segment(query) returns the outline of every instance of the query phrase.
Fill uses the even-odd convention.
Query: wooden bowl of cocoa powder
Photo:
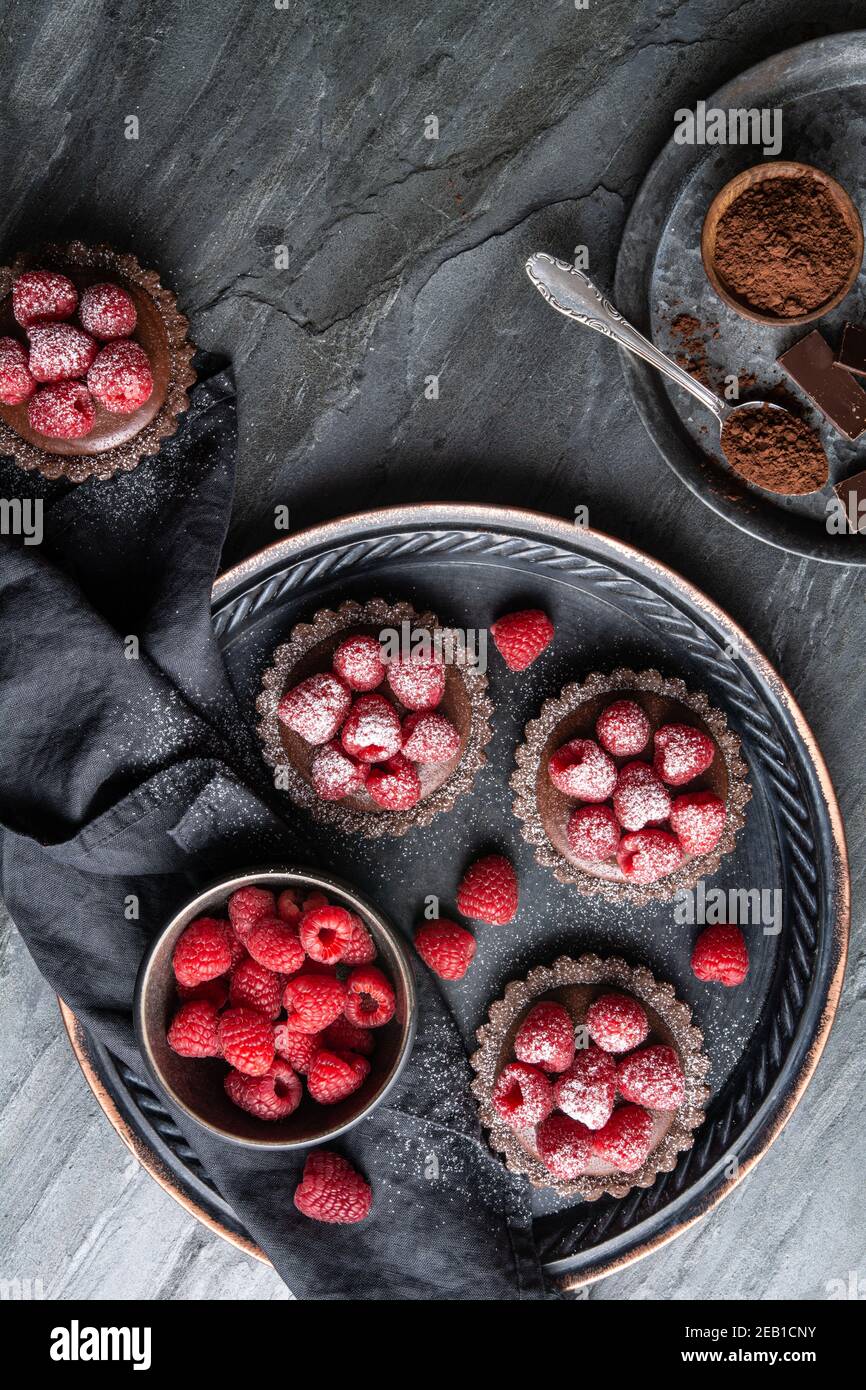
[[[859,214],[849,195],[835,179],[811,165],[787,161],[774,161],[753,166],[728,182],[714,198],[705,217],[701,237],[701,254],[706,275],[719,298],[743,317],[759,323],[780,327],[807,324],[832,311],[851,290],[861,267],[864,251],[864,232]]]

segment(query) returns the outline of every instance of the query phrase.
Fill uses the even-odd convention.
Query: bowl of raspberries
[[[377,910],[342,882],[313,872],[267,868],[221,881],[189,901],[156,936],[142,961],[136,986],[134,1017],[137,1037],[149,1072],[168,1099],[212,1132],[246,1146],[293,1149],[329,1141],[361,1121],[390,1091],[410,1055],[416,1024],[415,990],[407,946]]]

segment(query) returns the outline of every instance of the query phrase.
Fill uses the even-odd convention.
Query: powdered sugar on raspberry
[[[82,326],[93,336],[102,340],[110,340],[122,338],[132,333],[136,326],[137,316],[134,301],[127,291],[117,285],[109,283],[100,283],[86,288],[80,297],[79,316]]]
[[[29,331],[30,349],[28,363],[31,374],[37,382],[53,382],[77,378],[86,374],[97,353],[97,344],[91,336],[69,323],[56,323],[32,327]]]

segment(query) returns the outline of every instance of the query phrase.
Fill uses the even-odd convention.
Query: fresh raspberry
[[[683,850],[690,854],[705,854],[712,850],[720,839],[723,832],[726,818],[725,803],[714,793],[709,790],[682,794],[672,800],[670,819],[671,829],[676,835]]]
[[[634,757],[646,747],[650,734],[650,722],[642,708],[634,700],[624,699],[613,703],[602,712],[596,723],[596,735],[603,748],[613,756]]]
[[[225,974],[231,965],[231,948],[222,922],[214,918],[202,917],[192,922],[183,932],[175,945],[173,955],[173,965],[175,976],[180,984],[192,986]]]
[[[382,764],[373,767],[367,781],[367,790],[374,802],[385,810],[398,811],[411,809],[420,800],[422,789],[420,778],[414,764],[399,753]]]
[[[624,1099],[646,1107],[663,1111],[675,1111],[682,1102],[685,1092],[685,1080],[679,1057],[673,1048],[663,1045],[655,1045],[640,1049],[624,1058],[617,1066],[617,1086]]]
[[[539,1125],[536,1134],[536,1146],[543,1163],[552,1175],[561,1180],[574,1180],[585,1171],[592,1152],[592,1133],[586,1126],[564,1114],[553,1113]]]
[[[559,748],[548,761],[548,772],[552,783],[565,795],[593,803],[605,802],[611,795],[617,780],[617,769],[610,757],[591,739],[574,739]]]
[[[294,1030],[311,1033],[320,1031],[336,1020],[342,1013],[347,999],[346,984],[333,976],[314,974],[305,972],[289,980],[285,987],[283,999],[289,1025]]]
[[[218,1010],[214,1004],[204,999],[185,1002],[176,1013],[168,1030],[167,1039],[170,1047],[180,1056],[200,1058],[220,1056],[221,1052],[218,1036]]]
[[[246,938],[246,946],[252,958],[267,969],[278,974],[290,975],[300,970],[305,958],[305,950],[300,940],[298,930],[278,917],[260,919],[252,928]]]
[[[417,928],[414,939],[415,948],[427,966],[440,978],[454,980],[462,979],[472,962],[476,951],[476,940],[466,929],[444,918],[421,925]]]
[[[460,734],[454,725],[444,716],[432,711],[418,711],[407,715],[402,722],[402,750],[405,756],[417,763],[428,764],[439,764],[447,762],[456,757],[460,750]]]
[[[382,658],[381,643],[371,635],[355,634],[342,641],[333,655],[333,668],[353,691],[364,692],[376,689],[382,682],[385,676],[385,668]]]
[[[540,610],[525,610],[505,615],[494,623],[490,630],[495,644],[509,669],[516,672],[522,671],[532,664],[553,640],[554,626],[545,613]]]
[[[715,924],[705,929],[697,938],[691,960],[692,970],[698,979],[707,982],[715,982],[732,987],[741,984],[746,978],[749,968],[748,949],[742,933],[737,926],[728,924]]]
[[[12,337],[0,337],[0,402],[10,406],[19,404],[31,397],[36,389],[36,384],[29,370],[27,354],[22,344]]]
[[[303,912],[312,911],[320,907],[330,906],[328,897],[320,891],[314,890],[306,895],[302,900],[301,905]]]
[[[620,828],[614,812],[607,805],[586,805],[575,809],[571,814],[566,827],[566,836],[571,853],[577,858],[593,862],[605,860],[615,855],[620,844]]]
[[[466,871],[458,888],[457,897],[457,909],[463,916],[489,924],[502,925],[511,921],[517,911],[519,894],[517,875],[510,861],[502,855],[492,854],[476,860]]]
[[[616,1091],[616,1068],[613,1059],[592,1042],[586,1047],[578,1050],[569,1069],[554,1079],[554,1103],[571,1118],[579,1121],[590,1130],[600,1129],[608,1121],[613,1109]]]
[[[87,375],[87,385],[94,396],[110,413],[129,414],[141,407],[152,395],[154,383],[149,358],[139,343],[124,339],[109,343],[99,351]]]
[[[301,917],[301,909],[298,903],[296,890],[290,889],[285,889],[277,896],[277,915],[290,924],[295,926]]]
[[[253,959],[248,957],[236,967],[231,976],[229,987],[229,1001],[232,1007],[254,1009],[273,1020],[277,1019],[281,1011],[283,983],[279,975]]]
[[[303,1092],[302,1083],[289,1064],[277,1057],[264,1075],[252,1077],[237,1070],[231,1071],[225,1076],[224,1085],[227,1094],[234,1104],[260,1119],[268,1121],[278,1121],[286,1118],[296,1110],[301,1101]]]
[[[638,884],[654,883],[675,871],[682,863],[683,853],[678,840],[669,833],[659,829],[648,828],[623,836],[617,856],[618,865],[626,878]]]
[[[547,1072],[563,1072],[571,1066],[575,1055],[575,1043],[574,1026],[571,1016],[563,1006],[553,1001],[543,1000],[531,1008],[518,1029],[514,1044],[514,1054],[519,1061],[537,1065]]]
[[[178,981],[176,985],[178,997],[185,1002],[196,1000],[204,1000],[214,1005],[217,1010],[221,1009],[227,1002],[229,997],[229,979],[225,975],[191,986],[181,985]]]
[[[349,689],[339,677],[331,673],[319,673],[308,677],[284,695],[279,703],[277,713],[280,721],[310,744],[317,745],[327,743],[333,738],[349,711],[352,699]]]
[[[67,381],[43,387],[30,399],[28,410],[28,423],[34,431],[50,438],[61,439],[79,438],[87,435],[93,427],[96,413],[95,402],[84,384],[78,381]]]
[[[682,724],[669,724],[656,730],[654,741],[654,765],[657,775],[667,784],[677,786],[684,785],[708,770],[715,758],[715,744],[708,735],[691,726]]]
[[[376,958],[378,953],[372,936],[357,914],[349,913],[351,921],[351,928],[349,940],[345,945],[342,957],[342,964],[346,966],[359,966],[372,963]]]
[[[29,370],[35,381],[42,383],[67,380],[84,376],[97,354],[97,344],[90,336],[69,323],[55,323],[31,328],[29,332],[30,348],[28,362]]]
[[[341,1017],[328,1026],[320,1035],[314,1035],[321,1038],[321,1044],[329,1050],[337,1053],[348,1052],[364,1056],[371,1056],[376,1048],[375,1034],[366,1028],[359,1028],[349,1022],[345,1017]]]
[[[491,1098],[492,1105],[501,1118],[511,1127],[517,1129],[530,1128],[543,1122],[554,1108],[553,1090],[550,1082],[541,1070],[534,1066],[517,1061],[507,1064],[502,1070],[494,1086]]]
[[[306,1075],[317,1053],[326,1044],[323,1033],[304,1033],[291,1028],[285,1021],[276,1024],[274,1031],[274,1040],[276,1053],[291,1065],[298,1074]]]
[[[234,930],[229,921],[219,920],[230,949],[230,973],[247,957],[246,947]]]
[[[651,1151],[654,1123],[650,1113],[637,1105],[625,1104],[615,1110],[605,1126],[593,1134],[593,1153],[620,1172],[629,1173],[634,1172],[642,1166]]]
[[[304,951],[311,959],[328,964],[342,960],[346,949],[353,936],[352,916],[346,909],[336,906],[327,906],[314,909],[302,915],[299,926],[300,943]]]
[[[446,673],[443,661],[437,656],[425,657],[420,654],[394,660],[387,665],[387,679],[392,692],[408,711],[430,710],[438,706],[444,694],[446,682]]]
[[[371,1187],[342,1156],[332,1151],[317,1149],[307,1157],[302,1180],[294,1194],[294,1204],[303,1215],[316,1221],[339,1224],[351,1224],[364,1220],[369,1213],[372,1201]]]
[[[236,934],[243,942],[254,924],[264,917],[272,917],[276,915],[276,906],[274,894],[270,891],[253,886],[239,888],[228,899],[228,916]]]
[[[341,731],[341,742],[346,753],[364,763],[382,762],[400,752],[402,741],[400,719],[395,707],[384,696],[374,693],[360,696],[354,701]]]
[[[312,1100],[324,1105],[335,1104],[345,1099],[359,1088],[369,1073],[371,1064],[366,1057],[346,1052],[335,1052],[322,1049],[317,1052],[307,1076],[307,1089]]]
[[[262,1013],[249,1007],[230,1007],[221,1016],[219,1022],[219,1038],[222,1054],[229,1065],[246,1075],[261,1076],[268,1071],[274,1060],[274,1035],[272,1022]]]
[[[649,1033],[649,1022],[643,1006],[633,997],[617,992],[609,992],[598,996],[587,1009],[586,1026],[592,1040],[606,1053],[619,1053],[629,1051],[642,1043]]]
[[[129,293],[116,284],[102,283],[88,286],[80,296],[79,319],[86,331],[100,340],[111,340],[125,337],[134,331],[137,320],[135,304]]]
[[[346,982],[347,996],[344,1008],[345,1017],[356,1027],[373,1028],[387,1024],[393,1016],[396,1006],[395,994],[390,982],[380,969],[373,965],[357,967],[350,973]]]
[[[364,786],[369,768],[348,754],[335,739],[319,747],[311,763],[310,778],[314,791],[323,801],[336,801],[356,792]]]
[[[619,771],[613,793],[613,807],[620,824],[626,831],[638,831],[649,825],[664,821],[669,816],[671,803],[669,793],[649,764],[640,760],[626,763]]]
[[[78,295],[74,285],[68,278],[58,273],[37,270],[25,272],[14,280],[12,293],[13,313],[16,321],[25,329],[32,325],[49,323],[68,318],[76,311]]]

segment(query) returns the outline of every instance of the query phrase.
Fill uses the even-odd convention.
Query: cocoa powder
[[[729,464],[740,476],[760,487],[785,494],[803,494],[818,490],[826,483],[828,475],[827,459],[818,436],[805,422],[784,410],[764,405],[747,410],[738,411],[727,418],[722,431],[722,446]]]

